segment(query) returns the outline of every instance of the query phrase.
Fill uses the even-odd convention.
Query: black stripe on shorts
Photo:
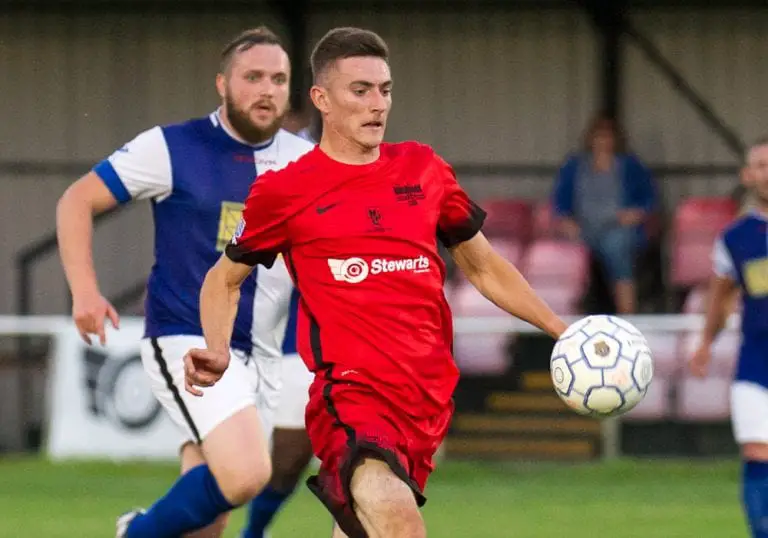
[[[171,393],[195,439],[198,445],[202,443],[199,432],[191,416],[187,407],[182,399],[178,387],[174,384],[161,348],[159,344],[158,339],[154,337],[150,339],[154,352],[154,356],[167,387]]]

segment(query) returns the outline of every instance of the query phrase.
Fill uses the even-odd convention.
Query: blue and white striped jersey
[[[738,219],[727,228],[716,242],[713,253],[714,272],[719,276],[730,278],[738,284],[742,291],[742,345],[735,376],[737,380],[754,382],[768,388],[768,218],[756,212],[752,212]]]
[[[93,168],[120,203],[141,199],[151,199],[155,226],[155,260],[149,277],[145,313],[147,338],[174,335],[202,335],[199,308],[199,294],[206,272],[217,261],[238,225],[244,202],[254,178],[265,171],[280,169],[312,149],[313,144],[281,129],[272,140],[257,146],[247,145],[235,139],[221,122],[217,111],[208,116],[173,125],[157,126],[142,133]],[[295,326],[296,294],[284,263],[280,260],[270,269],[259,267],[242,287],[239,307],[231,342],[233,348],[266,356],[275,356],[295,352]]]

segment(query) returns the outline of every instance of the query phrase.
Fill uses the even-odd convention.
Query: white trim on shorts
[[[752,382],[744,381],[734,381],[731,387],[731,408],[732,426],[735,440],[741,445],[748,443],[768,443],[768,388]]]

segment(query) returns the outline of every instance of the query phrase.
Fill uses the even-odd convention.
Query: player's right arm
[[[202,396],[203,392],[197,387],[208,387],[214,385],[222,376],[229,364],[230,340],[238,307],[241,286],[257,263],[271,268],[278,255],[288,247],[288,238],[285,223],[288,212],[286,200],[274,187],[286,178],[278,177],[278,173],[267,173],[254,182],[244,207],[241,221],[225,253],[206,275],[200,295],[200,307],[201,323],[206,343],[206,349],[191,349],[185,357],[185,390],[196,396]]]
[[[113,208],[117,203],[114,197],[95,172],[91,171],[68,188],[58,202],[56,217],[59,251],[66,278],[72,294],[73,302],[72,314],[79,333],[86,343],[91,343],[89,334],[96,334],[103,345],[105,341],[104,323],[107,316],[115,328],[119,326],[119,318],[115,309],[102,295],[99,289],[92,256],[93,216]]]
[[[700,343],[689,364],[690,369],[693,374],[700,377],[706,377],[711,357],[711,347],[718,335],[724,327],[731,310],[734,296],[737,291],[736,271],[730,254],[722,238],[715,243],[713,254],[713,274],[710,280],[705,318],[705,326],[702,332]]]
[[[120,322],[116,311],[100,292],[92,255],[93,217],[133,199],[164,196],[170,193],[171,183],[170,158],[161,129],[157,127],[141,134],[128,144],[100,163],[70,186],[58,201],[56,215],[58,244],[63,267],[73,298],[73,318],[83,339],[90,344],[89,334],[97,334],[101,343],[105,343],[104,323],[107,316],[116,328]]]

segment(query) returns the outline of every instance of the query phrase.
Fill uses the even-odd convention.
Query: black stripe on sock
[[[173,395],[174,400],[178,406],[196,440],[197,444],[201,444],[202,442],[199,432],[191,416],[187,407],[181,397],[178,387],[174,384],[166,361],[164,357],[157,338],[150,338],[154,352],[154,356],[167,387]]]

